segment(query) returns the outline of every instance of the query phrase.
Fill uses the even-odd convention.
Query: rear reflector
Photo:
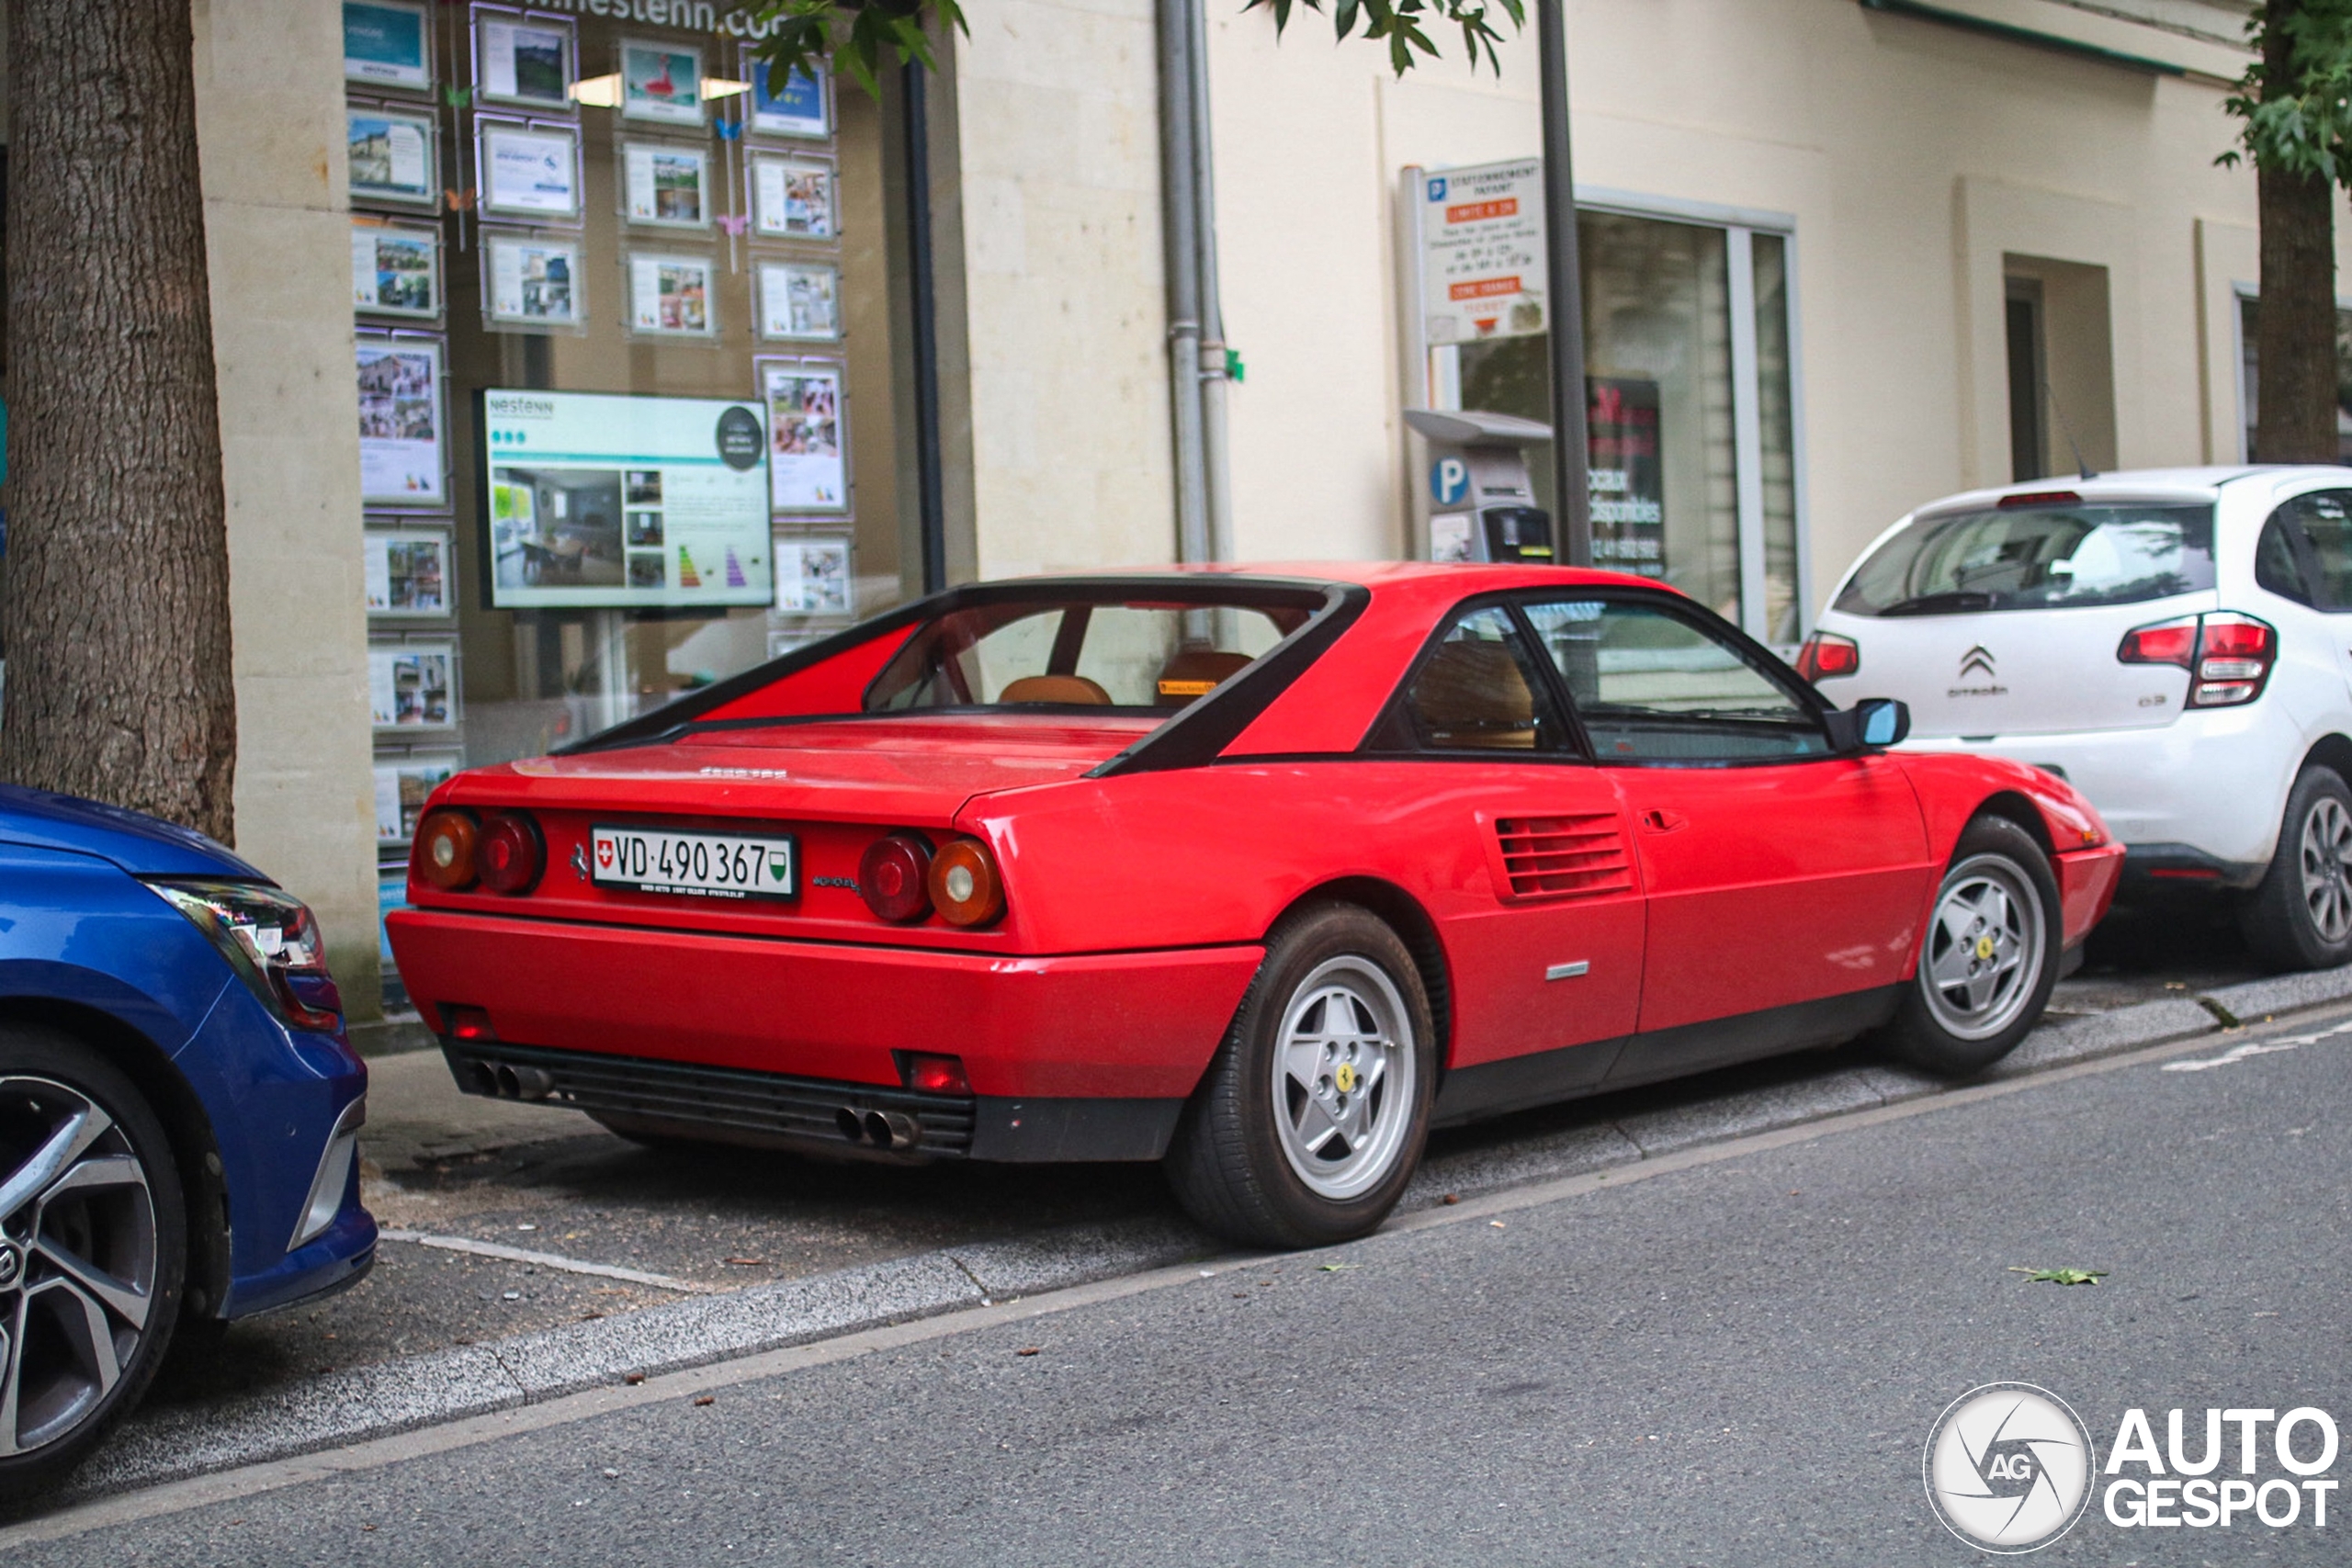
[[[967,1095],[972,1091],[961,1059],[952,1055],[900,1052],[902,1071],[908,1088],[923,1092]]]
[[[447,1032],[450,1037],[463,1041],[494,1041],[496,1037],[486,1010],[479,1007],[444,1004],[441,1010]]]
[[[2188,880],[2218,880],[2221,875],[2220,870],[2210,868],[2188,867],[2172,868],[2153,868],[2145,874],[2154,879]]]

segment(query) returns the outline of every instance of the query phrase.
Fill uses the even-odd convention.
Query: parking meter
[[[1526,449],[1553,438],[1550,425],[1511,415],[1478,411],[1457,412],[1408,409],[1403,414],[1409,427],[1426,439],[1426,470],[1417,512],[1426,519],[1423,539],[1427,558],[1440,562],[1553,561],[1555,554],[1551,516],[1536,505]]]

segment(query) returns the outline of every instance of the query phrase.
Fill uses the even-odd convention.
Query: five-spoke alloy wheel
[[[18,1495],[49,1482],[72,1465],[137,1398],[156,1370],[179,1308],[186,1232],[180,1189],[162,1129],[132,1085],[95,1052],[51,1031],[0,1028],[0,1495]]]
[[[2007,818],[1983,816],[1964,829],[1936,896],[1915,979],[1907,988],[1886,1040],[1897,1055],[1929,1071],[1957,1076],[1980,1070],[2005,1055],[2039,1021],[2057,976],[2060,960],[2059,893],[2048,856],[2030,833]]]
[[[1434,1032],[1422,980],[1410,953],[1389,925],[1360,906],[1333,903],[1295,911],[1270,934],[1266,956],[1215,1060],[1180,1123],[1166,1162],[1172,1186],[1189,1212],[1206,1227],[1242,1244],[1284,1247],[1319,1246],[1363,1235],[1376,1226],[1404,1192],[1425,1141],[1434,1068]]]

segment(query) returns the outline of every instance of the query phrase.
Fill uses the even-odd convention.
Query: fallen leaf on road
[[[1442,1200],[1442,1203],[1448,1206],[1457,1205],[1460,1201],[1459,1195],[1454,1193],[1446,1193]]]
[[[730,1266],[757,1267],[765,1265],[765,1259],[752,1258],[731,1257],[724,1259],[724,1263]]]
[[[1361,1266],[1351,1263],[1330,1263],[1318,1266],[1320,1270],[1326,1272],[1338,1272],[1354,1269]]]
[[[1018,1348],[1014,1353],[1020,1357],[1035,1357],[1040,1353],[1040,1347],[1030,1346]]]
[[[646,1375],[641,1372],[632,1372],[625,1375],[625,1384],[631,1386],[639,1385],[646,1382]]]
[[[707,1407],[715,1404],[715,1396],[709,1395],[695,1397],[693,1403],[695,1407]]]
[[[2013,1266],[2007,1270],[2028,1275],[2030,1282],[2050,1282],[2067,1286],[2089,1284],[2097,1285],[2109,1270],[2086,1270],[2068,1268],[2053,1269],[2033,1269]]]
[[[1491,1228],[1507,1228],[1505,1222],[1498,1220],[1490,1220],[1489,1224]]]

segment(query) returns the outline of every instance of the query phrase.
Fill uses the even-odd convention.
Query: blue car
[[[137,814],[58,795],[0,785],[0,1495],[19,1496],[46,1485],[80,1460],[146,1391],[175,1331],[200,1337],[220,1323],[349,1286],[373,1263],[377,1226],[359,1202],[356,1150],[368,1073],[345,1037],[341,1004],[311,910],[203,835]]]

